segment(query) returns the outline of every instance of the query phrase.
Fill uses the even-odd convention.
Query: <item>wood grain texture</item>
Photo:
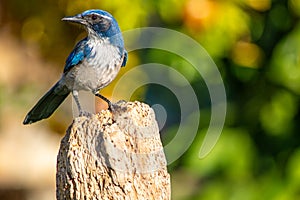
[[[58,200],[103,199],[146,199],[165,200],[170,199],[170,177],[167,171],[165,157],[160,139],[159,131],[153,110],[148,105],[138,102],[122,102],[117,104],[113,113],[105,109],[101,113],[87,117],[78,117],[73,121],[61,143],[57,159],[57,173],[56,178],[57,190],[56,195]]]

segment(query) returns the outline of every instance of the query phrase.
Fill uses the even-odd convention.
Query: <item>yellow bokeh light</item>
[[[269,9],[270,9],[271,5],[271,1],[269,0],[246,0],[247,5],[248,5],[254,9],[260,11],[265,11]]]
[[[252,43],[241,41],[240,41],[236,43],[236,44],[233,48],[232,55],[232,59],[236,64],[247,67],[252,67],[254,68],[259,67],[262,61],[262,50],[256,45]]]
[[[202,26],[206,26],[212,23],[217,16],[216,16],[218,12],[218,4],[215,2],[207,0],[190,0],[186,3],[185,10],[185,20],[188,26],[190,26],[194,28],[198,28]]]

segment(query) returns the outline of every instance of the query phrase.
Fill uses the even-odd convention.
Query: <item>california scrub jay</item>
[[[124,42],[117,22],[112,15],[105,11],[101,10],[89,10],[77,15],[63,18],[62,20],[81,24],[87,29],[88,36],[76,44],[74,49],[67,58],[63,73],[60,79],[37,103],[30,111],[25,118],[23,124],[30,124],[49,117],[71,92],[77,105],[80,115],[84,113],[81,108],[78,97],[78,91],[81,90],[91,91],[96,96],[101,98],[108,103],[108,104],[111,109],[112,104],[109,100],[100,94],[99,90],[107,86],[117,75],[121,67],[126,65],[127,57],[127,52],[124,47]]]

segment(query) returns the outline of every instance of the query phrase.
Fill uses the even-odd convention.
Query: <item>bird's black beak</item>
[[[87,22],[83,19],[81,14],[78,15],[65,17],[61,19],[63,20],[61,21],[66,21],[75,23],[84,24]]]

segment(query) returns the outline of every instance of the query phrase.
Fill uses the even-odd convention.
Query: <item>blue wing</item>
[[[73,50],[68,57],[66,61],[66,63],[64,69],[64,73],[70,70],[71,68],[80,63],[84,60],[84,58],[88,56],[92,49],[88,46],[87,42],[87,38],[86,38],[77,43],[77,44]]]
[[[124,67],[126,65],[128,57],[128,54],[126,50],[124,50],[124,56],[123,61],[121,67]]]

